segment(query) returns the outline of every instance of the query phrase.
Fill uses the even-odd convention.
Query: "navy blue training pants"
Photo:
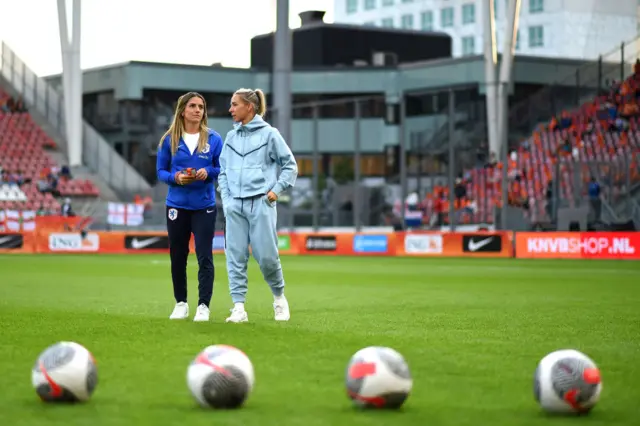
[[[215,273],[213,263],[212,246],[215,230],[217,207],[199,210],[191,210],[179,209],[167,206],[167,224],[170,252],[172,282],[176,302],[187,302],[187,261],[189,253],[189,240],[193,232],[195,243],[195,249],[198,262],[199,300],[197,305],[204,304],[208,307],[212,298],[214,277]]]

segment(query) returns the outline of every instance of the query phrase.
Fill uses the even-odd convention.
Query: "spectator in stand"
[[[63,165],[60,170],[59,175],[62,178],[68,179],[72,179],[72,177],[69,166],[67,165]]]
[[[71,203],[71,199],[67,197],[64,201],[63,205],[61,206],[61,210],[62,216],[68,217],[72,217],[76,216],[75,212],[73,210]]]
[[[454,193],[456,200],[460,203],[461,199],[465,198],[467,194],[467,190],[465,185],[461,178],[457,178],[455,182]]]

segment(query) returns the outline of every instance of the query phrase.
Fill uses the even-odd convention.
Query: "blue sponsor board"
[[[353,248],[354,252],[359,253],[386,253],[388,250],[388,237],[385,235],[355,235],[353,241]]]

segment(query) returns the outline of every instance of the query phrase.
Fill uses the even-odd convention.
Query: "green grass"
[[[249,324],[224,324],[230,305],[223,256],[216,256],[216,282],[210,323],[174,322],[167,320],[173,305],[168,256],[0,256],[0,417],[5,425],[260,425],[494,425],[633,425],[640,416],[640,262],[483,260],[378,258],[283,257],[293,319],[288,323],[274,323],[270,293],[253,260],[250,270]],[[536,364],[547,352],[571,347],[589,354],[602,370],[604,387],[600,403],[587,418],[551,418],[541,413],[532,395],[532,377]],[[401,412],[361,412],[353,409],[344,391],[344,371],[351,354],[368,345],[389,345],[405,355],[414,378],[414,389]],[[207,345],[224,343],[240,347],[252,359],[257,377],[254,390],[242,410],[212,411],[198,408],[187,389],[185,377],[188,364]],[[91,350],[99,363],[99,384],[90,403],[74,406],[54,406],[41,403],[30,384],[30,370],[39,352],[58,340],[75,340]],[[196,261],[192,256],[189,268],[191,314],[197,300]]]

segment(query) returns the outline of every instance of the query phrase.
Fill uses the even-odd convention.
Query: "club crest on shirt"
[[[168,218],[173,221],[177,219],[178,213],[177,209],[173,208],[170,208],[168,211]]]
[[[208,143],[203,147],[202,152],[204,154],[209,153],[210,149],[210,144]]]

